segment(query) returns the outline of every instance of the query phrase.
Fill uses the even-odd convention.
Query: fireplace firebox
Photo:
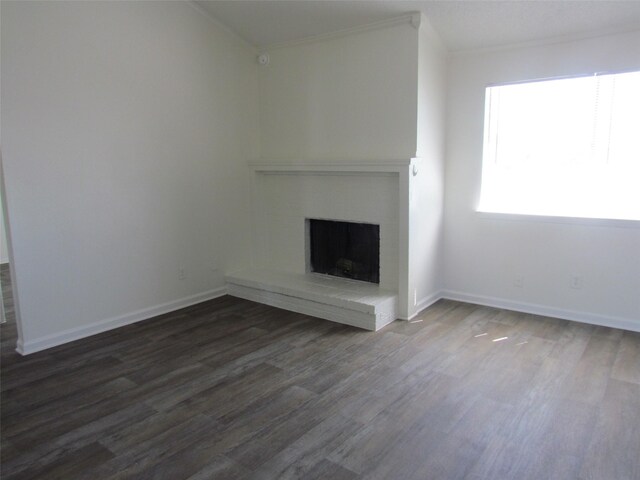
[[[310,271],[335,276],[374,283],[379,283],[380,279],[379,265],[380,261],[380,242],[379,225],[371,224],[315,219],[307,219],[308,225],[308,257]]]

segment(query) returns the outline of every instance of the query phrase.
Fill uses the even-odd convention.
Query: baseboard
[[[398,317],[399,321],[400,320],[410,321],[424,310],[432,305],[442,298],[442,292],[438,291],[433,293],[428,296],[421,299],[416,305],[416,311],[411,315],[407,317]]]
[[[134,323],[209,300],[214,299],[227,294],[227,285],[219,288],[155,306],[68,330],[25,342],[18,341],[16,351],[24,356],[30,354],[107,331]],[[502,298],[485,296],[449,290],[445,290],[433,294],[421,300],[417,305],[417,312],[409,318],[399,318],[403,320],[409,320],[441,298],[498,308],[586,323],[590,324],[640,332],[640,322],[625,318],[554,308],[542,305],[514,301]]]
[[[18,341],[16,351],[22,355],[26,355],[101,333],[167,313],[225,295],[227,291],[227,285],[222,287],[151,307],[139,310],[116,317],[111,318],[67,330],[61,332],[25,342]]]
[[[640,332],[640,321],[635,321],[629,318],[617,317],[550,307],[538,304],[534,304],[522,302],[516,302],[508,299],[471,294],[457,291],[446,290],[441,292],[441,298],[459,301],[481,305],[550,317],[596,325]]]

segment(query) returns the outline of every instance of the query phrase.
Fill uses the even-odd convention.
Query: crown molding
[[[279,42],[260,47],[260,51],[273,50],[321,42],[343,37],[405,24],[418,30],[422,21],[422,17],[420,12],[412,12],[401,16],[368,24],[335,31],[283,42]]]
[[[549,37],[542,39],[499,45],[483,47],[453,50],[449,50],[449,55],[453,57],[462,57],[468,55],[475,55],[492,53],[551,45],[568,43],[585,40],[595,39],[629,33],[640,32],[640,30],[637,24],[619,27],[599,30],[590,32],[571,34]]]
[[[252,53],[257,54],[259,50],[258,47],[250,43],[234,30],[229,27],[220,21],[195,0],[186,0],[185,3],[199,13],[204,16],[213,24],[238,42],[242,44],[242,46],[251,51]]]

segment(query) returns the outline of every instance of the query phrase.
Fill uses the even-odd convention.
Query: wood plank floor
[[[442,300],[421,314],[415,323],[397,321],[375,334],[227,296],[167,315],[25,357],[15,354],[15,325],[2,325],[2,479],[400,479],[640,479],[640,334]]]

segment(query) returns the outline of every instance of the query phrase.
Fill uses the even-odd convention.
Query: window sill
[[[503,213],[477,210],[476,212],[481,219],[491,220],[532,222],[551,223],[577,225],[599,227],[640,229],[640,220],[579,217],[541,215],[529,214]]]

